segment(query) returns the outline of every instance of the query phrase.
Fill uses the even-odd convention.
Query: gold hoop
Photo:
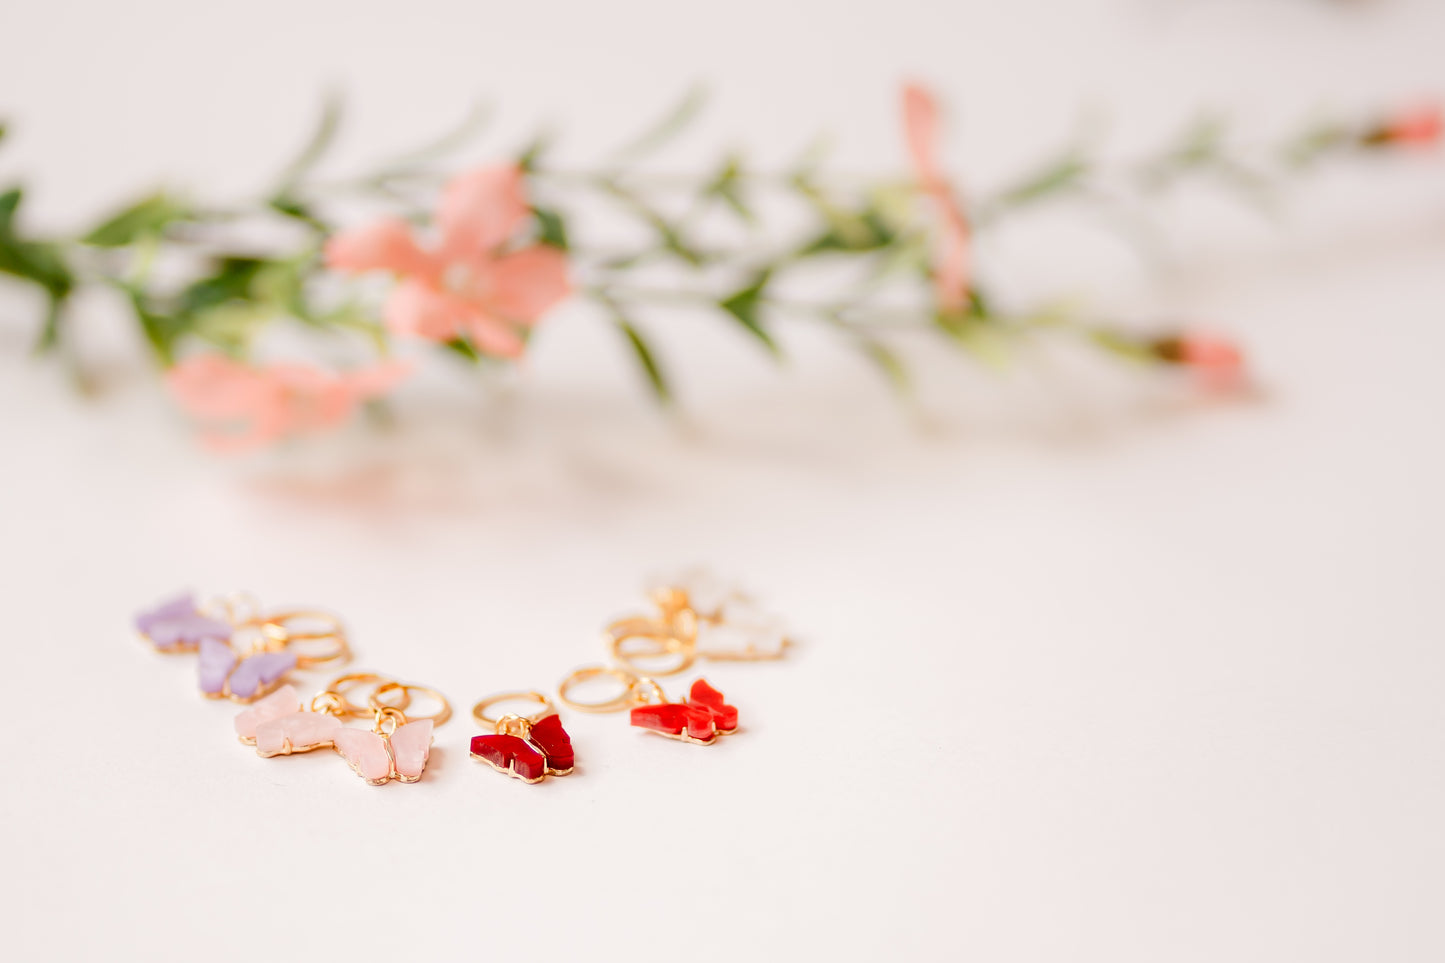
[[[346,706],[344,698],[335,692],[327,690],[314,697],[309,704],[310,712],[324,713],[343,718],[347,716]]]
[[[304,670],[330,663],[345,663],[352,655],[344,626],[337,616],[320,610],[302,610],[298,609],[275,613],[259,618],[257,627],[267,641],[269,648],[287,648],[307,643],[332,643],[318,652],[297,652],[297,668]],[[323,623],[321,629],[313,631],[292,631],[291,624],[299,621]]]
[[[357,672],[339,676],[328,685],[326,691],[336,696],[340,701],[340,709],[347,717],[362,718],[375,711],[371,704],[380,689],[393,683],[393,680],[378,674],[366,672]],[[348,691],[366,683],[377,683],[365,706],[351,702],[346,695]],[[399,710],[405,710],[410,704],[410,694],[403,686],[400,701],[386,705]]]
[[[339,617],[329,612],[309,609],[293,609],[268,614],[254,619],[265,629],[270,629],[277,633],[289,643],[301,641],[312,641],[326,639],[345,635],[345,628]],[[296,632],[290,630],[289,624],[302,621],[322,623],[324,627],[315,631]]]
[[[546,695],[535,691],[515,691],[490,696],[476,703],[472,709],[472,715],[478,722],[495,729],[507,718],[519,718],[530,724],[556,712],[555,706]],[[522,715],[518,713],[506,713],[497,719],[492,719],[485,714],[485,710],[491,706],[507,701],[527,701],[540,703],[543,709],[531,715]]]
[[[661,689],[655,681],[622,668],[598,665],[579,668],[563,679],[559,686],[559,698],[562,703],[578,711],[592,713],[604,713],[622,711],[655,700],[661,702],[666,701]],[[600,677],[611,677],[624,685],[624,691],[612,699],[597,703],[581,703],[567,695],[571,687]]]
[[[401,711],[394,706],[383,702],[382,697],[384,693],[399,691],[405,696],[407,706],[411,701],[411,692],[421,692],[438,703],[439,709],[430,716],[404,716],[411,721],[431,720],[435,726],[440,726],[450,718],[452,710],[448,701],[439,691],[430,687],[393,681],[388,681],[375,689],[369,699],[368,704],[372,710],[380,713],[389,710]]]
[[[697,657],[698,619],[691,609],[683,608],[674,610],[664,609],[665,619],[642,617],[625,618],[612,622],[604,631],[604,642],[613,661],[637,673],[658,676],[671,676],[685,671],[693,665]],[[665,655],[678,656],[677,663],[665,669],[652,669],[637,665],[634,660],[660,657]],[[632,640],[644,640],[653,644],[644,649],[628,651],[623,646]]]

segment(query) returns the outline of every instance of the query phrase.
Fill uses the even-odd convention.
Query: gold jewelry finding
[[[510,719],[519,719],[531,724],[556,712],[555,707],[549,698],[540,692],[532,691],[516,691],[490,696],[476,703],[472,709],[472,716],[479,722],[500,732],[502,721]],[[504,713],[496,720],[486,715],[486,710],[493,705],[512,701],[525,701],[539,703],[542,708],[529,716],[518,713]]]
[[[638,675],[626,669],[608,666],[584,666],[575,670],[562,680],[559,686],[559,700],[574,710],[591,713],[604,713],[621,711],[654,702],[666,702],[660,686],[652,679]],[[622,693],[612,699],[593,703],[580,702],[570,697],[569,692],[574,686],[602,677],[613,678],[624,686]]]

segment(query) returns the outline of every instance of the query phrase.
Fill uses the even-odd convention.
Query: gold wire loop
[[[604,641],[611,659],[620,665],[638,674],[645,672],[657,676],[671,676],[685,671],[693,665],[697,657],[695,629],[691,634],[680,634],[672,628],[649,619],[623,619],[610,625],[606,631]],[[640,666],[635,660],[659,658],[673,655],[677,660],[663,669]],[[627,643],[642,640],[653,644],[642,648]]]
[[[373,723],[373,731],[378,734],[390,736],[395,730],[409,721],[407,716],[400,710],[387,706],[380,706],[375,709],[375,715]]]
[[[664,586],[651,591],[650,597],[660,610],[662,619],[687,646],[689,657],[684,664],[668,672],[653,671],[653,675],[664,676],[683,671],[698,658],[710,661],[779,661],[787,658],[787,651],[794,643],[785,635],[779,639],[776,650],[764,650],[749,640],[736,649],[700,649],[700,626],[729,626],[726,601],[708,612],[699,611],[686,588]],[[629,622],[644,623],[646,619],[617,621],[607,630],[611,634],[615,628]],[[634,652],[632,658],[662,655],[662,651]],[[730,597],[734,601],[750,601],[749,596],[734,592]],[[616,660],[623,661],[617,651],[621,640],[610,643]]]
[[[451,708],[448,700],[438,691],[430,687],[393,681],[388,681],[376,688],[368,700],[368,704],[372,710],[379,712],[390,709],[396,709],[396,706],[386,703],[382,697],[398,690],[405,696],[405,704],[410,705],[412,693],[421,693],[438,703],[438,710],[430,716],[411,715],[402,717],[414,721],[429,719],[437,726],[444,724],[451,716]]]
[[[327,690],[314,697],[310,704],[310,711],[324,713],[342,717],[347,715],[345,700],[338,693]]]
[[[212,600],[199,608],[205,614],[215,613],[234,627],[239,627],[254,624],[259,617],[261,605],[257,597],[247,592],[239,591]]]
[[[269,650],[305,646],[305,650],[297,652],[297,667],[303,670],[325,664],[349,661],[352,653],[344,626],[337,616],[324,611],[298,609],[269,614],[258,619],[258,628],[267,641]],[[314,624],[316,628],[298,629],[297,623]]]
[[[337,677],[327,687],[327,691],[339,698],[342,710],[347,717],[363,718],[372,714],[375,710],[372,704],[379,690],[393,684],[393,680],[378,674],[366,672],[354,672]],[[351,691],[367,684],[374,684],[365,706],[351,701],[347,695]],[[410,706],[410,692],[403,687],[398,698],[384,704],[388,707],[403,711]]]
[[[622,711],[654,701],[666,702],[661,688],[654,680],[636,674],[624,668],[597,665],[583,667],[575,670],[562,680],[559,686],[559,698],[562,703],[578,711],[593,713],[602,713]],[[614,679],[624,686],[622,693],[612,699],[593,703],[580,702],[570,697],[569,692],[575,686],[602,677]]]
[[[541,715],[536,720],[510,713],[505,713],[494,724],[495,733],[501,735],[509,735],[525,739],[528,735],[534,722],[539,720]]]
[[[501,724],[510,717],[525,720],[529,725],[555,712],[555,707],[550,699],[542,693],[535,691],[516,691],[492,695],[476,703],[471,710],[474,719],[486,726],[495,727],[500,734]],[[505,713],[495,720],[485,714],[489,707],[505,702],[524,701],[538,703],[542,708],[529,716],[518,713]]]

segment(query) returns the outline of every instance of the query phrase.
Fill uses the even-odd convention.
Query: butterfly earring
[[[374,709],[351,702],[346,696],[351,689],[371,682],[376,690],[392,681],[385,677],[370,673],[354,673],[336,678],[304,708],[295,689],[289,684],[258,700],[234,718],[235,731],[242,744],[256,748],[257,755],[267,758],[333,747],[335,734],[342,729],[345,720],[373,716]],[[400,710],[409,706],[409,696],[403,689],[391,706]]]
[[[649,597],[658,610],[656,615],[633,616],[612,622],[605,631],[605,640],[612,660],[634,671],[655,676],[675,675],[688,669],[697,658],[713,661],[769,661],[783,659],[791,642],[780,620],[763,610],[750,596],[702,572],[691,572],[659,584],[649,590]],[[655,665],[659,656],[672,658],[662,666]],[[649,660],[649,665],[639,665],[637,660]]]
[[[238,594],[222,598],[203,607],[197,605],[193,595],[183,594],[137,616],[134,624],[143,637],[162,653],[197,653],[198,683],[203,695],[246,703],[259,698],[274,690],[291,670],[348,660],[351,653],[343,625],[333,614],[300,609],[262,615],[259,604],[248,595]]]
[[[566,705],[578,711],[600,713],[629,710],[631,725],[680,741],[701,745],[711,745],[721,736],[736,733],[738,726],[738,710],[725,702],[723,694],[700,678],[693,683],[687,697],[681,702],[670,702],[657,682],[624,669],[604,666],[591,666],[577,669],[564,679],[559,688],[559,698]],[[577,686],[601,678],[610,678],[624,686],[620,695],[602,702],[580,702],[570,697],[569,692]]]
[[[494,733],[475,736],[470,743],[470,756],[502,773],[532,784],[543,781],[546,776],[565,776],[574,770],[574,753],[570,737],[566,732],[550,700],[539,692],[514,692],[491,696],[477,703],[472,710],[473,718],[492,729]],[[492,720],[485,712],[494,705],[516,701],[528,701],[541,704],[541,710],[528,717],[507,712]]]
[[[371,785],[381,785],[392,780],[408,783],[418,782],[422,777],[429,755],[434,728],[448,720],[451,713],[450,705],[440,693],[428,687],[389,681],[375,690],[368,703],[375,715],[371,731],[344,726],[333,736],[333,748],[344,758],[354,771]],[[408,703],[413,692],[423,693],[437,703],[440,708],[430,717],[410,718],[400,709],[384,703],[383,697],[392,693],[406,695]]]
[[[434,727],[447,721],[451,710],[446,698],[434,689],[398,682],[371,673],[356,673],[337,678],[304,709],[292,686],[284,686],[237,715],[234,727],[242,743],[253,746],[262,758],[302,753],[324,748],[333,748],[367,783],[378,786],[394,779],[406,783],[419,782],[428,761]],[[432,716],[409,719],[404,710],[410,706],[412,693],[422,693],[437,703],[438,708]],[[369,682],[373,687],[364,707],[348,699],[349,690]],[[370,730],[345,726],[345,720],[369,717],[374,721]]]

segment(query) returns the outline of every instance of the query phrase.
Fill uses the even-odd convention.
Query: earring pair
[[[368,785],[381,785],[393,780],[411,784],[421,780],[429,755],[435,727],[444,724],[451,715],[450,703],[434,688],[401,682],[373,673],[353,673],[336,678],[304,706],[292,685],[285,685],[237,715],[234,724],[238,738],[264,758],[303,753],[332,747]],[[431,715],[407,715],[414,694],[430,699],[435,707]],[[346,726],[345,721],[370,717],[371,729]],[[350,695],[359,689],[367,692],[364,703],[353,702]]]
[[[239,592],[198,606],[193,595],[186,592],[136,616],[134,625],[142,638],[163,654],[197,654],[197,684],[204,696],[249,703],[273,691],[290,671],[346,662],[352,654],[342,621],[331,613],[307,608],[265,612],[255,597]]]
[[[710,661],[773,661],[783,659],[791,642],[783,622],[742,590],[701,570],[694,570],[654,585],[647,594],[656,611],[615,620],[604,631],[604,644],[612,661],[639,675],[661,677],[685,672],[699,659]]]

